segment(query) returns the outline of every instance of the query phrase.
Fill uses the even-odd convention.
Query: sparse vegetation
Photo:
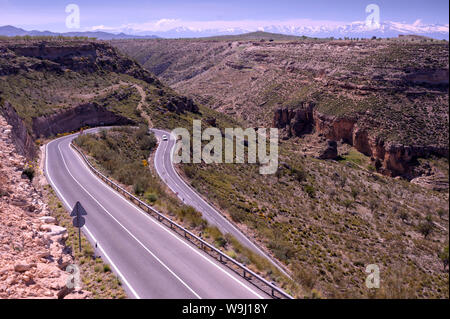
[[[30,181],[32,181],[35,175],[35,171],[34,168],[32,164],[26,164],[23,170],[22,174],[27,177]]]
[[[124,65],[134,65],[130,59],[122,65],[118,56],[95,63],[84,58],[60,69],[50,60],[8,55],[11,50],[0,50],[0,86],[0,103],[9,102],[25,122],[30,133],[33,129],[33,118],[50,115],[84,103],[94,103],[134,121],[137,127],[127,127],[79,137],[76,142],[86,152],[97,167],[159,210],[192,230],[234,258],[274,281],[294,295],[309,298],[448,298],[448,193],[429,190],[408,182],[379,175],[369,157],[351,148],[337,161],[323,161],[304,156],[300,150],[305,137],[283,140],[280,145],[280,163],[277,175],[260,175],[256,164],[180,165],[181,169],[193,187],[215,204],[230,219],[239,224],[291,270],[294,282],[282,277],[271,264],[240,245],[238,241],[206,223],[192,207],[183,206],[165,187],[152,171],[149,158],[157,143],[143,123],[142,113],[149,115],[154,126],[169,129],[182,126],[191,129],[193,119],[214,118],[220,128],[238,126],[264,126],[272,122],[274,109],[280,106],[296,108],[304,101],[314,101],[316,109],[330,117],[357,119],[359,129],[374,132],[384,141],[414,145],[448,146],[448,85],[415,83],[410,70],[448,70],[448,43],[407,43],[384,41],[355,41],[349,46],[341,41],[295,39],[288,45],[271,36],[262,42],[205,41],[198,43],[194,40],[146,41],[114,41],[128,52],[178,90],[193,95],[198,102],[233,115],[234,119],[200,105],[198,113],[183,110],[169,111],[167,106],[179,97],[175,91],[166,87],[140,69],[125,69]],[[119,283],[111,274],[109,267],[93,257],[93,251],[83,237],[83,252],[74,256],[83,268],[85,284],[96,297],[125,297]],[[382,287],[374,292],[365,288],[364,264],[379,264],[383,272]],[[72,236],[74,231],[61,204],[49,195],[52,211]],[[416,160],[425,167],[428,162],[443,172],[448,182],[448,159],[433,157]],[[141,112],[135,107],[140,98],[134,84],[140,85],[147,96]],[[229,63],[218,69],[212,67],[225,58],[236,63]],[[36,39],[25,38],[19,43],[35,44]],[[70,241],[69,245],[76,253],[78,241]],[[172,46],[180,46],[182,50],[171,50]],[[280,66],[277,61],[288,62]]]
[[[276,258],[288,265],[293,273],[295,282],[302,288],[296,292],[302,296],[312,298],[318,291],[323,298],[388,298],[394,296],[405,298],[432,296],[438,298],[447,296],[446,275],[441,272],[442,264],[436,253],[438,245],[434,240],[445,238],[446,232],[435,227],[433,231],[433,240],[416,239],[417,225],[424,221],[431,210],[446,209],[447,194],[428,191],[407,182],[377,175],[362,167],[346,165],[346,161],[334,162],[321,161],[295,156],[298,151],[293,141],[281,143],[280,156],[280,165],[276,175],[261,176],[258,172],[258,166],[247,164],[192,165],[187,163],[181,166],[190,182],[199,192],[212,201],[234,221],[245,225]],[[392,270],[384,278],[384,290],[375,296],[364,287],[365,274],[360,268],[371,263],[383,264],[383,271]],[[404,279],[400,280],[394,270],[401,265],[409,270]],[[423,260],[424,256],[433,260],[433,274],[428,274],[425,269],[431,266]],[[409,262],[404,250],[415,256],[416,263]],[[301,168],[301,178],[297,179],[293,167]],[[411,281],[419,281],[421,286],[410,286]],[[307,191],[309,186],[314,190],[314,198]]]
[[[449,245],[447,244],[442,250],[439,254],[439,258],[440,258],[443,264],[443,271],[445,272],[449,264]]]
[[[85,151],[98,168],[133,191],[137,195],[159,210],[191,230],[197,233],[220,249],[267,277],[272,281],[277,281],[282,287],[289,287],[294,292],[298,290],[294,284],[280,274],[278,270],[271,263],[240,244],[236,239],[228,234],[224,235],[215,227],[210,225],[203,219],[201,214],[192,207],[184,205],[172,194],[166,190],[159,180],[149,168],[142,164],[143,159],[147,159],[155,146],[154,135],[149,134],[146,126],[142,125],[138,128],[126,127],[100,131],[100,133],[93,135],[81,135],[74,142]],[[285,246],[279,246],[280,253],[284,254],[289,253]]]

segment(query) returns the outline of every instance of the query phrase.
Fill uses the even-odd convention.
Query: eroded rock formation
[[[95,103],[91,103],[78,106],[78,107],[60,111],[54,114],[33,119],[33,131],[36,138],[41,137],[46,137],[61,133],[74,131],[86,126],[96,127],[94,126],[121,125],[133,124],[132,121],[113,112],[109,111]]]
[[[404,145],[390,141],[386,141],[374,133],[369,134],[368,130],[359,126],[357,117],[344,117],[326,115],[321,113],[314,109],[313,104],[304,102],[298,109],[280,108],[274,111],[273,126],[282,129],[281,136],[287,138],[294,136],[301,136],[308,133],[314,132],[322,135],[326,138],[333,141],[341,141],[349,144],[353,146],[360,152],[370,157],[378,171],[386,175],[394,177],[401,176],[408,179],[412,179],[418,176],[414,169],[418,158],[427,158],[433,155],[441,157],[448,157],[449,153],[448,147],[444,147],[425,145]]]

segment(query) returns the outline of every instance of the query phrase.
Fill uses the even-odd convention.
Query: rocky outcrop
[[[379,158],[375,157],[375,161],[380,161],[382,165],[382,172],[390,176],[401,176],[410,179],[416,177],[414,167],[418,158],[428,158],[434,155],[448,158],[449,154],[448,148],[433,146],[414,146],[397,144],[392,142],[384,144],[384,158]]]
[[[275,111],[272,126],[283,130],[282,137],[289,138],[293,136],[300,136],[307,133],[311,132],[313,128],[313,110],[314,104],[306,102],[302,103],[298,109],[280,108]]]
[[[318,151],[315,155],[316,158],[325,160],[328,159],[335,159],[338,157],[337,142],[332,140],[327,140]]]
[[[288,138],[294,136],[301,136],[312,131],[323,136],[327,139],[334,141],[340,141],[352,145],[360,152],[370,157],[378,171],[386,175],[394,177],[401,176],[410,180],[418,176],[414,168],[417,163],[417,158],[427,158],[433,155],[448,158],[449,154],[448,146],[444,147],[425,145],[404,145],[393,142],[386,142],[381,138],[373,134],[369,134],[368,130],[359,127],[357,117],[343,117],[326,115],[319,112],[313,108],[314,103],[302,103],[299,109],[278,108],[274,113],[273,126],[284,130],[280,135]],[[333,158],[327,155],[323,155],[327,158]],[[324,153],[330,154],[333,153],[328,151]]]
[[[14,144],[18,153],[23,156],[30,160],[36,156],[36,150],[34,142],[32,138],[28,132],[24,122],[18,115],[12,106],[7,102],[6,102],[1,105],[0,114],[3,114],[7,122],[11,127],[11,137]]]
[[[63,227],[57,226],[55,218],[51,217],[38,186],[34,185],[28,178],[21,175],[27,159],[17,154],[13,142],[12,126],[8,125],[4,117],[0,116],[0,299],[9,298],[56,298],[64,294],[65,298],[84,298],[89,297],[89,293],[81,290],[67,295],[65,288],[69,273],[65,271],[68,264],[74,263],[73,259],[65,245],[67,237],[67,230]]]
[[[183,113],[186,111],[190,112],[197,113],[199,110],[198,106],[193,102],[193,100],[184,96],[176,96],[170,98],[166,106],[167,109],[172,112]]]
[[[426,70],[409,71],[409,74],[405,75],[404,79],[407,83],[414,84],[425,84],[433,86],[447,86],[448,88],[449,82],[449,69],[438,69],[434,70],[424,69]]]
[[[320,113],[314,109],[312,119],[312,124],[316,132],[323,135],[328,139],[339,141],[341,140],[346,143],[353,144],[353,130],[357,121],[356,118],[352,118],[332,116],[327,115]]]
[[[418,185],[425,188],[431,189],[437,191],[444,191],[449,189],[449,184],[448,180],[445,176],[441,175],[432,175],[430,176],[420,176],[415,178],[411,180],[411,183]]]
[[[126,125],[134,123],[132,121],[113,112],[109,111],[95,103],[89,103],[74,108],[61,111],[52,115],[34,118],[32,123],[33,133],[36,138],[41,137],[47,137],[61,133],[74,131],[86,126],[91,126]]]

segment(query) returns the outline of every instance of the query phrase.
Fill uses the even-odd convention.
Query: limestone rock
[[[37,264],[33,264],[19,263],[14,266],[14,270],[17,272],[21,272],[20,273],[28,271],[34,267],[35,269],[36,265]]]

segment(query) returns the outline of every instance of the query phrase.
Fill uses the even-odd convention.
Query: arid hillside
[[[30,39],[0,40],[0,109],[9,124],[13,126],[13,139],[20,153],[31,159],[36,155],[35,139],[39,143],[40,139],[77,130],[86,126],[126,125],[146,122],[141,111],[155,112],[155,120],[166,112],[179,113],[187,111],[197,112],[198,108],[191,100],[177,94],[171,89],[159,82],[156,77],[106,43],[90,40],[83,40],[50,38],[46,40]]]
[[[249,126],[274,126],[282,129],[283,138],[299,137],[314,132],[334,141],[344,141],[371,158],[378,171],[391,176],[403,176],[410,180],[422,174],[423,168],[417,169],[417,159],[433,156],[448,158],[448,87],[449,83],[448,60],[448,43],[436,41],[402,41],[398,39],[386,40],[340,41],[311,40],[283,41],[217,40],[173,40],[113,41],[113,45],[136,60],[176,90],[192,97],[198,102],[242,120]]]
[[[448,298],[448,270],[444,267],[448,243],[448,44],[441,42],[387,40],[335,41],[305,39],[301,40],[207,39],[112,41],[113,45],[136,60],[176,90],[191,97],[196,101],[232,118],[243,127],[277,127],[281,130],[280,161],[276,175],[261,176],[258,172],[258,166],[249,164],[182,164],[179,168],[188,182],[290,269],[294,279],[302,288],[298,294],[305,297],[360,298]],[[371,290],[365,287],[365,266],[374,263],[381,266],[382,277],[381,290]],[[204,120],[205,127],[215,121]]]
[[[242,126],[275,126],[282,129],[279,166],[276,175],[259,175],[257,164],[179,165],[179,170],[193,187],[290,270],[294,284],[291,292],[299,297],[368,298],[448,298],[448,271],[444,264],[448,257],[448,104],[448,62],[444,55],[449,48],[439,43],[413,43],[374,41],[335,42],[306,40],[291,42],[282,41],[188,40],[122,41],[112,43],[145,65],[151,73],[107,43],[64,39],[0,41],[0,111],[5,120],[2,131],[8,139],[8,150],[1,153],[2,181],[15,181],[26,169],[24,157],[16,161],[12,151],[24,155],[31,161],[37,157],[38,146],[49,138],[88,126],[142,124],[167,129],[178,127],[192,128],[192,119],[201,119],[204,126],[213,125],[219,128]],[[137,157],[132,156],[139,141],[125,130],[87,138],[85,150],[96,154],[105,172],[120,180],[121,156],[131,159],[139,171],[148,169],[147,151]],[[130,189],[182,219],[194,218],[202,226],[200,215],[187,208],[175,209],[177,205],[161,188],[160,181],[147,173],[125,176]],[[108,276],[110,270],[92,258],[92,248],[88,253],[70,256],[90,274],[88,287],[95,297],[123,297],[115,278],[98,282],[98,276]],[[63,207],[47,187],[42,195],[52,214],[71,235],[73,230]],[[15,277],[4,290],[17,288],[21,297],[32,296],[35,286],[26,286],[29,278],[12,272],[11,263],[2,278]],[[382,289],[372,290],[365,288],[365,266],[373,263],[380,265]],[[7,190],[1,194],[2,211],[11,214],[5,218],[18,221],[27,214],[13,207],[14,192]],[[213,230],[210,235],[223,249],[237,249],[232,240]],[[232,251],[241,262],[252,265],[252,257]],[[36,231],[40,223],[31,219],[26,230]],[[30,275],[34,277],[34,257],[30,256]],[[2,246],[11,257],[15,254],[14,247]],[[21,223],[12,223],[15,239]],[[403,175],[412,182],[384,175]],[[270,278],[274,276],[273,270],[266,269],[264,275]],[[73,250],[77,244],[72,241],[65,244]],[[161,83],[151,72],[161,75]],[[181,96],[173,88],[191,97]]]
[[[181,114],[198,112],[198,108],[191,100],[179,95],[161,83],[150,73],[106,43],[90,40],[55,38],[0,39],[0,247],[0,298],[126,298],[125,293],[118,278],[112,273],[109,265],[103,263],[83,235],[81,240],[82,252],[79,251],[77,232],[68,213],[47,182],[42,170],[43,153],[41,145],[53,138],[90,126],[149,124],[177,117]],[[79,266],[83,289],[75,291],[67,288],[66,283],[69,273],[65,270],[70,263]]]

